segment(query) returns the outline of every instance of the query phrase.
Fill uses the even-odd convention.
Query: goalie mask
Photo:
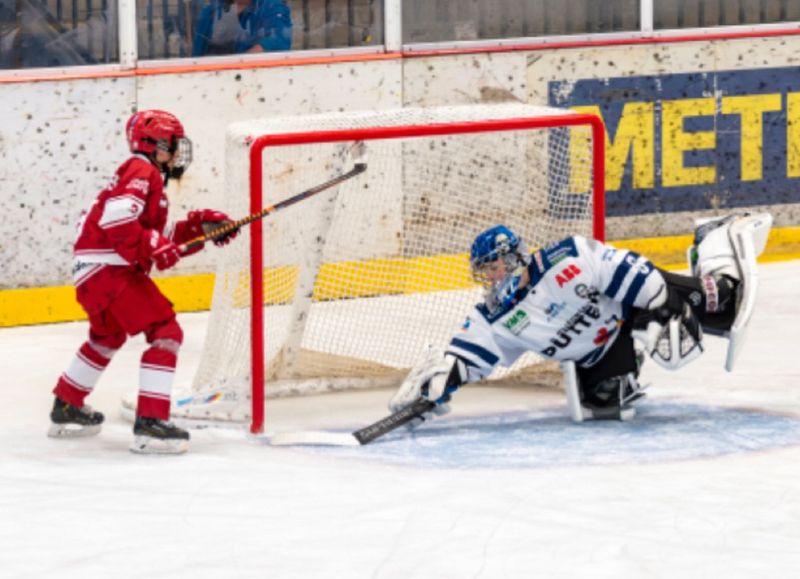
[[[470,257],[470,265],[473,278],[484,287],[485,293],[484,298],[486,306],[491,314],[513,305],[517,292],[520,288],[522,273],[531,260],[525,243],[506,226],[500,225],[491,228],[478,235],[472,245]]]
[[[191,163],[192,159],[192,144],[185,134],[184,127],[176,117],[169,112],[158,110],[145,110],[132,115],[126,125],[126,134],[131,152],[144,154],[162,170],[167,178],[179,179]],[[168,163],[157,163],[155,153],[160,150],[172,155],[172,161]]]

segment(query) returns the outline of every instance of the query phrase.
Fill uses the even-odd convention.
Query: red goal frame
[[[265,135],[254,138],[250,148],[250,214],[260,212],[263,208],[263,159],[264,149],[271,147],[343,141],[362,141],[473,133],[584,126],[590,126],[592,133],[593,182],[592,191],[593,213],[593,236],[600,241],[605,241],[605,126],[597,115],[578,113],[567,114],[420,125],[393,126]],[[254,434],[262,433],[264,428],[265,401],[264,382],[264,364],[263,303],[264,299],[263,280],[263,224],[258,220],[251,224],[250,250],[251,282],[251,389],[252,415],[250,432]]]

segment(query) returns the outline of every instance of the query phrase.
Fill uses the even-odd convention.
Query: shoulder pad
[[[570,237],[555,243],[538,250],[533,253],[529,270],[531,281],[531,285],[536,285],[544,274],[555,265],[567,257],[578,257],[578,252],[576,242],[576,237]]]
[[[576,240],[574,237],[570,237],[546,247],[543,251],[545,255],[546,260],[550,267],[556,264],[567,257],[577,257],[578,253],[577,251]]]

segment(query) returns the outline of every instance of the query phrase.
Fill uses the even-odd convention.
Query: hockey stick
[[[288,207],[350,179],[364,172],[368,168],[365,162],[354,163],[353,168],[349,171],[311,188],[236,221],[229,221],[205,233],[177,246],[182,254],[191,249],[208,241],[220,238],[241,227],[263,218],[270,214]]]
[[[430,411],[436,406],[435,402],[421,398],[411,405],[391,414],[376,422],[351,433],[344,433],[316,431],[277,433],[270,440],[270,444],[278,446],[291,445],[358,446],[367,444],[383,436],[401,426],[417,418],[421,418],[425,413]]]

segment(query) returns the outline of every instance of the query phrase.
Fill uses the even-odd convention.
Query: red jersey
[[[167,221],[169,203],[164,191],[163,177],[159,169],[144,156],[136,154],[121,165],[109,185],[101,191],[91,208],[81,219],[78,237],[74,246],[74,263],[73,274],[75,286],[79,286],[109,266],[127,266],[148,273],[153,265],[145,244],[150,243],[154,231],[163,234]]]

